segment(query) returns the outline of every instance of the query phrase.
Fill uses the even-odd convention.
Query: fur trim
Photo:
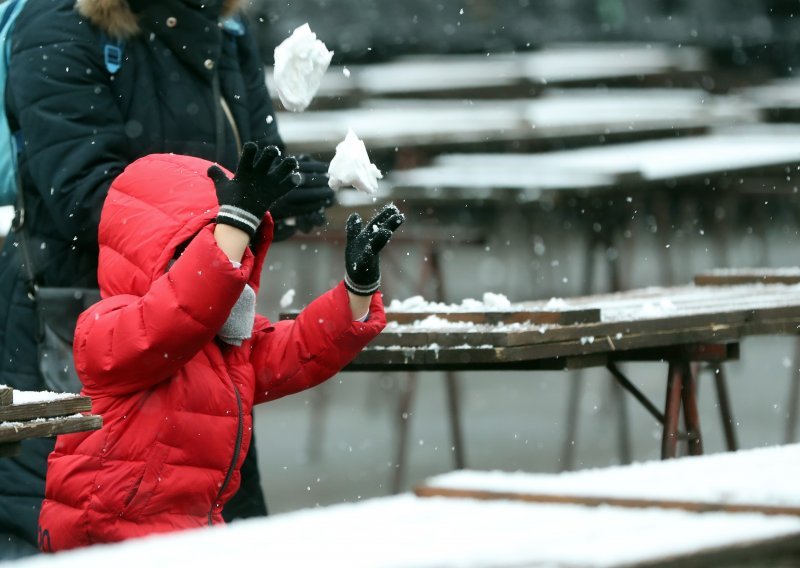
[[[139,33],[140,29],[136,17],[131,10],[127,0],[76,0],[75,9],[93,24],[112,37],[123,39],[127,39]],[[231,15],[240,8],[241,0],[223,0],[222,14],[226,16]]]

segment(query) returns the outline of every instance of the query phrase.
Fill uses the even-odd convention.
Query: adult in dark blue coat
[[[95,286],[98,254],[97,231],[101,207],[111,181],[132,161],[151,153],[175,152],[214,160],[234,171],[243,140],[282,146],[258,51],[235,0],[30,0],[18,17],[13,37],[6,100],[10,125],[20,129],[25,142],[20,159],[27,228],[39,286]],[[33,301],[29,298],[15,234],[9,236],[0,255],[0,382],[22,390],[43,390],[45,386],[37,368],[37,322]],[[36,552],[38,514],[44,491],[46,458],[53,446],[52,440],[25,441],[20,456],[0,460],[0,560]],[[323,186],[302,188],[292,202],[280,201],[272,211],[275,219],[298,215],[301,227],[324,223],[323,207],[331,204],[333,194]],[[242,489],[226,511],[228,518],[266,513],[253,453],[243,471]],[[123,62],[117,71],[108,68],[104,47],[117,44],[122,39]],[[284,223],[284,238],[293,231]]]

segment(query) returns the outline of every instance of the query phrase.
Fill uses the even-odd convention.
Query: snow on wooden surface
[[[690,554],[709,549],[736,546],[800,533],[800,519],[749,514],[688,513],[679,511],[621,509],[608,507],[589,508],[569,505],[544,505],[498,501],[490,502],[461,499],[416,498],[407,494],[238,522],[227,526],[162,536],[17,561],[14,568],[57,568],[95,566],[136,567],[156,561],[157,565],[219,566],[254,562],[264,566],[346,566],[350,568],[385,568],[534,566],[609,567]]]
[[[751,168],[800,164],[800,126],[733,128],[706,135],[663,140],[639,142],[538,154],[455,154],[439,156],[433,165],[455,172],[474,163],[481,163],[486,170],[513,170],[521,174],[552,171],[603,174],[617,178],[637,176],[645,180],[656,180],[746,170]]]
[[[463,311],[489,311],[498,310],[498,302],[503,304],[502,311],[548,311],[593,308],[600,309],[602,322],[615,322],[671,318],[683,316],[787,307],[800,307],[800,285],[768,284],[752,284],[717,286],[702,286],[650,287],[623,292],[570,298],[553,298],[545,300],[504,304],[502,300],[506,296],[489,292],[485,294],[483,302],[471,299],[465,300],[460,304],[446,304],[425,301],[422,297],[416,296],[403,300],[391,300],[386,312],[431,312],[431,317],[409,324],[390,324],[387,329],[397,331],[419,329],[494,331],[545,328],[552,328],[557,324],[546,324],[539,326],[532,324],[473,324],[466,322],[452,322],[436,317],[436,313],[443,313]]]
[[[502,104],[487,100],[367,100],[359,108],[301,113],[280,113],[279,120],[282,136],[289,147],[326,149],[342,138],[349,128],[354,129],[370,148],[388,148],[418,144],[453,144],[486,140],[510,140],[545,139],[553,136],[628,133],[655,130],[672,130],[754,122],[757,118],[754,111],[733,97],[713,96],[698,90],[682,89],[653,89],[646,92],[629,89],[614,89],[602,91],[580,89],[550,93],[540,99],[503,100]]]
[[[346,74],[341,67],[331,67],[322,81],[317,97],[332,97],[360,94],[368,96],[383,96],[401,93],[428,92],[489,88],[504,88],[522,84],[549,85],[621,78],[638,78],[655,75],[670,75],[700,71],[708,65],[702,50],[689,47],[676,47],[664,44],[613,43],[603,42],[552,45],[543,50],[519,53],[497,53],[474,55],[423,55],[402,57],[386,63],[363,65],[348,65]],[[274,79],[270,73],[266,82],[274,85]]]
[[[800,267],[795,266],[791,267],[757,267],[753,268],[739,267],[724,267],[711,269],[703,272],[703,274],[718,276],[748,276],[752,275],[771,276],[800,277]]]
[[[795,444],[663,461],[652,461],[623,466],[583,470],[558,474],[509,473],[505,472],[456,471],[429,479],[424,484],[430,487],[477,490],[495,492],[674,501],[687,501],[706,504],[749,505],[800,507],[800,445]]]
[[[13,400],[12,404],[27,404],[42,403],[57,400],[61,400],[77,398],[78,394],[68,393],[59,393],[48,391],[21,391],[13,388]],[[11,388],[6,385],[0,384],[0,388]]]

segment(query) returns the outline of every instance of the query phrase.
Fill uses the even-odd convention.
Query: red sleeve
[[[364,322],[353,321],[348,294],[344,285],[340,284],[315,300],[299,314],[295,320],[280,321],[270,328],[258,332],[254,338],[254,348],[252,359],[257,378],[255,402],[260,403],[272,400],[316,386],[333,376],[349,363],[364,347],[384,329],[386,320],[380,292],[373,295],[368,319]]]
[[[76,329],[74,347],[76,368],[89,394],[96,393],[124,394],[151,387],[171,376],[200,350],[212,340],[226,319],[244,287],[253,264],[252,255],[247,254],[241,268],[236,268],[217,246],[211,225],[198,234],[168,272],[156,279],[145,296],[121,295],[101,301],[80,316]]]

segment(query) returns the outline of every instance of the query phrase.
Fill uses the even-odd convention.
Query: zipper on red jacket
[[[218,504],[222,494],[230,482],[240,453],[243,434],[243,409],[240,394],[235,383],[231,378],[231,383],[235,394],[237,403],[238,419],[237,433],[236,442],[231,462],[225,478],[220,488],[208,514],[208,525],[213,527],[213,513]]]

